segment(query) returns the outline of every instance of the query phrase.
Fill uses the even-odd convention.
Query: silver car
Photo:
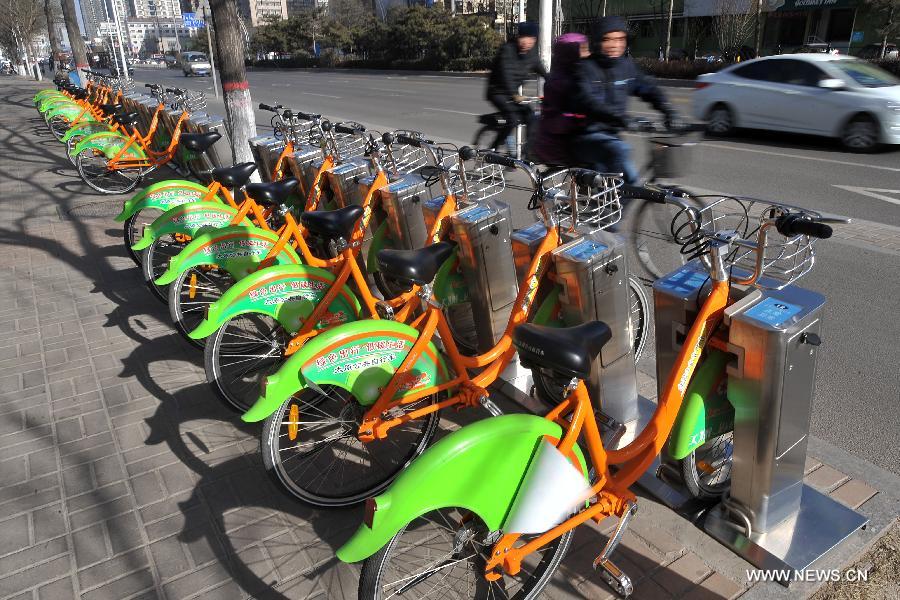
[[[206,55],[200,52],[186,52],[182,54],[182,68],[185,76],[210,76],[212,67]]]
[[[693,112],[696,118],[707,121],[707,129],[711,134],[726,135],[738,127],[784,131],[826,136],[840,139],[847,149],[859,152],[871,151],[880,144],[900,144],[900,79],[870,63],[846,56],[826,54],[805,54],[774,56],[747,61],[698,78],[693,98]]]

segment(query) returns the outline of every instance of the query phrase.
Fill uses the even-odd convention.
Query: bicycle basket
[[[650,139],[650,158],[654,177],[668,179],[682,177],[690,171],[694,158],[696,144],[694,140],[684,137],[656,137]]]
[[[621,189],[624,182],[621,174],[598,173],[593,182],[588,185],[577,183],[576,178],[585,171],[567,169],[545,176],[541,183],[544,190],[544,201],[545,209],[552,213],[561,227],[571,229],[579,225],[586,226],[592,230],[606,229],[620,221],[622,216]]]
[[[364,156],[368,148],[368,134],[363,131],[355,133],[343,133],[332,131],[330,137],[330,145],[335,157],[339,161],[346,161],[355,157]],[[348,122],[344,122],[340,124],[351,127],[358,126],[362,131],[362,126],[357,123]]]
[[[385,159],[384,164],[388,171],[395,175],[399,175],[412,172],[428,163],[428,152],[423,148],[408,144],[404,144],[396,141],[397,134],[419,139],[425,137],[419,132],[404,130],[398,130],[393,132],[396,140],[385,148]]]
[[[443,166],[448,169],[450,192],[471,202],[485,200],[502,193],[506,186],[504,171],[502,166],[485,162],[482,154],[464,164],[464,168],[460,167],[458,156],[453,153],[448,153],[441,161]]]
[[[713,232],[734,231],[740,238],[757,240],[760,228],[765,220],[790,212],[795,214],[799,212],[815,217],[820,215],[814,211],[747,197],[701,196],[696,198],[705,204],[701,209],[694,208],[681,210],[672,221],[672,233],[678,243],[682,244],[682,253],[691,258],[707,255]],[[811,270],[815,261],[814,238],[804,235],[785,237],[773,227],[767,227],[764,246],[755,248],[735,247],[724,260],[726,266],[734,268],[743,277],[754,272],[758,263],[760,276],[753,286],[766,289],[781,289],[797,281]]]

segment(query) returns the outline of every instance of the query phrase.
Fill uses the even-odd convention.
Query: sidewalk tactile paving
[[[827,465],[822,465],[804,478],[805,482],[811,486],[821,491],[826,492],[836,487],[848,479],[847,475]]]
[[[860,507],[864,503],[874,496],[878,491],[860,480],[852,479],[833,490],[829,495],[833,499],[838,501],[855,509]]]

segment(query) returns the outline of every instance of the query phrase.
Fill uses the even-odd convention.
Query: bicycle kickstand
[[[629,500],[626,504],[626,509],[619,521],[615,530],[601,553],[592,563],[595,570],[599,569],[601,575],[609,586],[621,596],[626,598],[633,593],[633,585],[630,577],[612,562],[609,557],[619,544],[630,521],[636,512],[637,504]]]

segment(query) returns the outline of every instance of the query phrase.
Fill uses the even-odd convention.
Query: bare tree
[[[741,46],[752,34],[756,15],[751,5],[757,0],[716,0],[715,9],[715,15],[713,21],[713,30],[723,56],[737,56]]]
[[[50,65],[51,72],[61,52],[60,41],[57,32],[56,25],[59,19],[59,4],[54,0],[44,0],[44,11],[51,50]]]
[[[248,141],[256,135],[255,116],[245,70],[244,55],[244,40],[239,18],[236,0],[209,0],[210,8],[216,33],[216,42],[217,64],[220,72],[230,138],[234,163],[254,161]]]
[[[25,65],[27,71],[37,80],[41,80],[40,69],[32,46],[34,38],[42,29],[43,13],[41,3],[37,0],[0,0],[0,37],[2,37],[2,45],[9,50],[15,50],[9,54],[15,56]]]
[[[875,28],[877,32],[881,37],[881,46],[879,57],[884,59],[887,47],[888,39],[900,33],[900,0],[867,0],[866,3],[874,13],[878,14],[881,19],[881,25]]]

